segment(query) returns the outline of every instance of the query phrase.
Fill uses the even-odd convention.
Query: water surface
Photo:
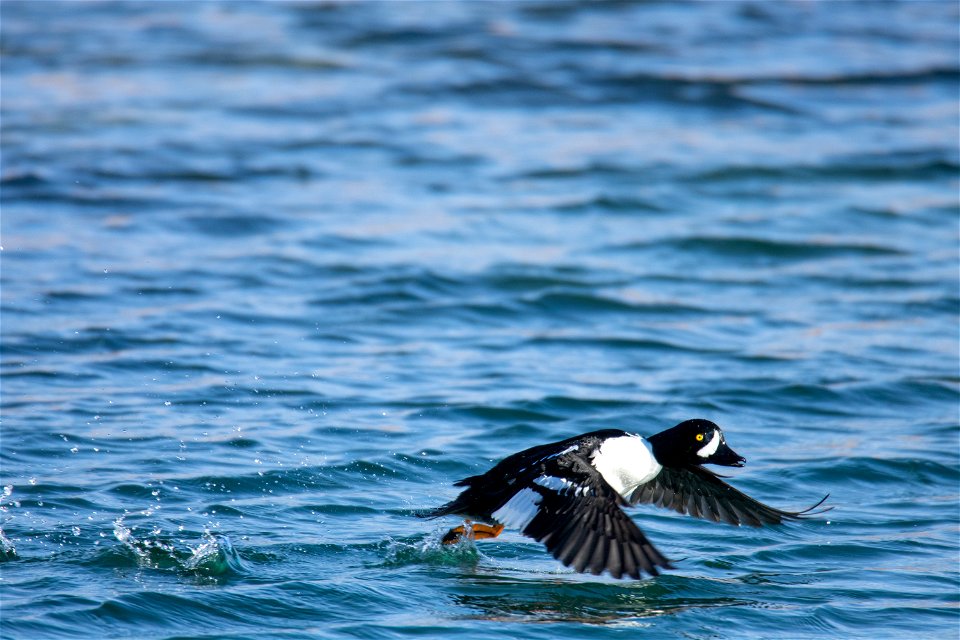
[[[175,638],[430,637],[603,638],[642,635],[694,638],[950,637],[958,631],[960,437],[958,351],[958,89],[958,9],[953,2],[757,3],[69,3],[5,1],[2,6],[2,379],[0,633],[4,638]],[[436,541],[451,521],[419,521],[413,513],[454,497],[453,482],[516,450],[593,429],[619,427],[649,435],[695,415],[717,421],[749,463],[730,482],[771,505],[800,509],[830,492],[834,511],[815,521],[759,530],[717,525],[646,507],[631,513],[678,570],[640,583],[573,574],[519,535],[443,549]]]

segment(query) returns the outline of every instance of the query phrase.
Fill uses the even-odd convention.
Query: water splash
[[[123,516],[114,521],[114,537],[128,550],[134,554],[140,566],[155,569],[177,569],[181,564],[177,550],[172,543],[153,539],[141,539],[134,536],[135,527],[127,527],[123,521]]]
[[[429,534],[420,538],[410,539],[397,539],[389,538],[383,543],[386,553],[381,566],[392,567],[423,564],[437,566],[475,566],[483,557],[473,540],[462,538],[454,544],[445,545],[440,542],[440,536]]]
[[[206,532],[204,542],[192,551],[192,555],[183,562],[184,569],[201,574],[211,576],[245,573],[246,569],[240,557],[227,536]]]
[[[16,559],[18,557],[14,545],[5,535],[2,529],[0,529],[0,562]]]
[[[153,569],[173,571],[209,577],[218,577],[234,574],[240,574],[248,572],[240,556],[227,536],[205,531],[202,543],[195,548],[178,549],[173,542],[160,539],[139,538],[134,535],[135,527],[126,527],[121,516],[114,523],[114,535],[123,546],[134,554],[140,566]],[[158,535],[157,531],[153,530],[150,535]]]

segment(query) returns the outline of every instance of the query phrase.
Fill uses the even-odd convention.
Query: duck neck
[[[671,438],[668,430],[646,438],[657,461],[664,467],[678,467],[682,466],[682,460],[676,447],[671,445],[675,444]]]

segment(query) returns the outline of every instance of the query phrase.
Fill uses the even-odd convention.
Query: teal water
[[[4,1],[0,7],[2,366],[0,453],[0,635],[4,638],[374,638],[507,636],[517,638],[949,638],[960,629],[960,467],[958,9],[954,2],[820,3],[426,2],[404,3],[65,3]],[[678,569],[640,582],[574,574],[518,534],[442,549],[436,541],[455,520],[422,521],[414,513],[453,498],[453,483],[522,448],[609,426],[652,434],[691,416],[715,420],[748,465],[730,472],[735,486],[776,507],[802,509],[829,492],[833,511],[816,520],[765,529],[735,528],[642,506],[630,514]]]

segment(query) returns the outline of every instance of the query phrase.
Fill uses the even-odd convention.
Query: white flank
[[[537,492],[529,488],[524,488],[515,494],[501,507],[492,513],[494,519],[505,526],[523,530],[536,515],[538,510],[538,506],[542,498]]]
[[[637,486],[653,479],[663,467],[656,461],[649,443],[639,435],[628,435],[607,439],[593,454],[591,462],[607,483],[623,497],[627,498]]]
[[[720,445],[721,440],[720,431],[715,430],[711,441],[696,452],[699,457],[707,458],[715,453]]]

